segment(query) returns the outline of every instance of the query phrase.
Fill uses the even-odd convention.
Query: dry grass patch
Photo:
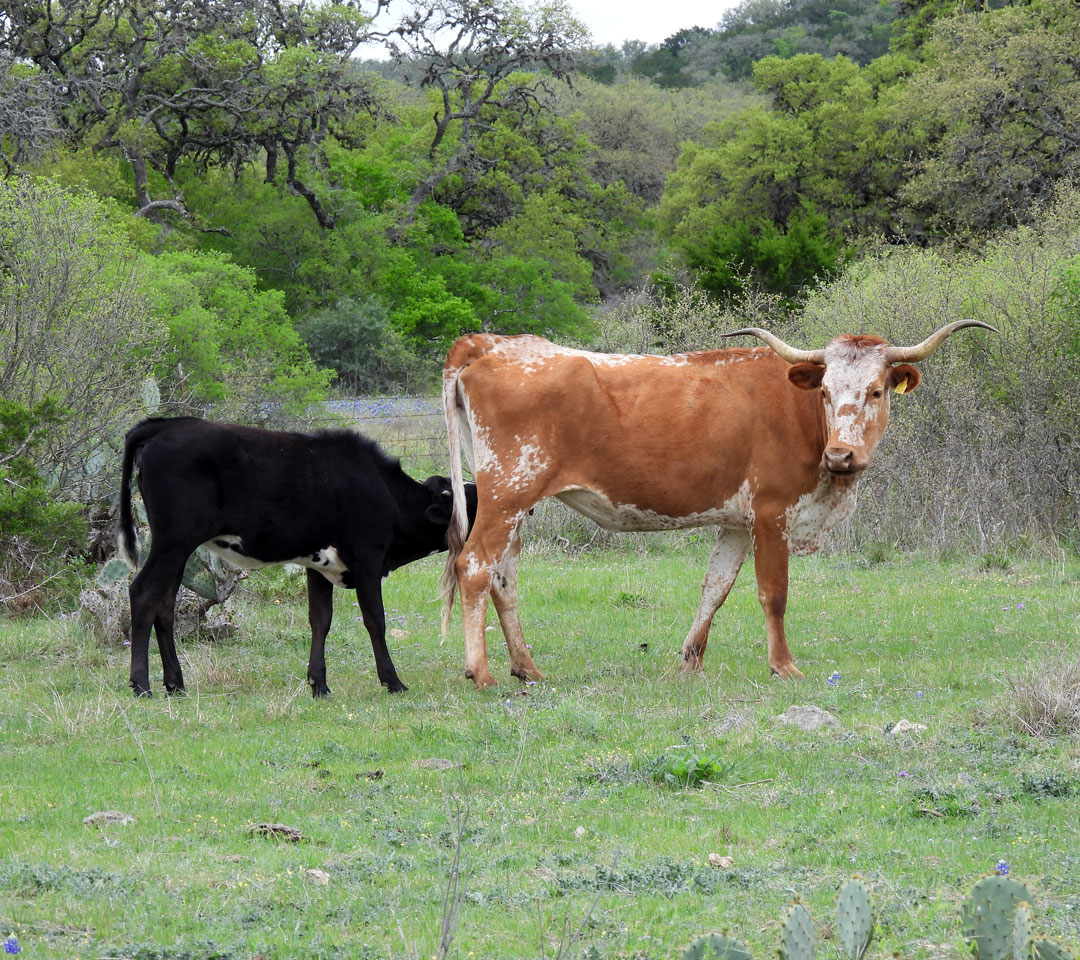
[[[1044,737],[1080,733],[1080,661],[1061,652],[1042,662],[1010,675],[1004,681],[1006,692],[992,710],[993,718],[1007,722],[1023,733],[1034,736]]]

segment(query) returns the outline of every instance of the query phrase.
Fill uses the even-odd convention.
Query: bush
[[[85,499],[92,495],[97,478],[88,474],[87,465],[98,463],[102,439],[121,434],[140,407],[139,394],[165,330],[151,318],[141,287],[140,255],[112,223],[106,205],[86,194],[69,193],[46,181],[12,178],[0,179],[0,381],[0,397],[30,410],[44,410],[52,397],[54,419],[47,434],[35,437],[32,460],[39,475],[48,479],[58,499]]]
[[[388,311],[376,296],[362,300],[344,298],[329,307],[316,311],[298,323],[297,328],[316,364],[335,370],[337,387],[352,394],[390,393],[426,385],[436,379],[436,368],[431,364],[426,371],[421,361],[411,352],[390,322]]]

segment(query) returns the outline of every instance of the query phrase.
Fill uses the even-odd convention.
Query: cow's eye
[[[872,395],[874,399],[878,399],[882,397],[882,389],[876,389]]]

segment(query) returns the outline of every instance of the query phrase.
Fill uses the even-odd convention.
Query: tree
[[[245,163],[261,151],[266,155],[268,179],[275,179],[278,153],[287,156],[286,186],[306,199],[324,228],[334,223],[301,175],[303,156],[317,161],[320,147],[330,135],[345,135],[357,115],[376,108],[369,80],[351,67],[350,55],[367,36],[367,19],[357,0],[342,0],[325,4],[263,0],[74,0],[65,4],[15,3],[4,8],[0,48],[16,59],[36,65],[38,82],[63,104],[62,119],[70,139],[121,154],[132,169],[138,214],[156,217],[168,209],[190,220],[194,217],[175,181],[180,164],[191,161],[199,170]]]
[[[1075,5],[1067,0],[1041,0],[1035,4],[973,14],[964,13],[936,22],[926,53],[928,61],[900,96],[894,113],[895,125],[907,128],[920,147],[900,196],[920,212],[935,231],[983,234],[1004,224],[1028,223],[1041,202],[1052,197],[1057,181],[1080,176],[1080,65],[1075,39],[1078,22]]]
[[[575,52],[585,40],[586,29],[572,16],[564,0],[539,3],[527,9],[506,0],[409,0],[410,12],[386,35],[392,58],[423,88],[434,90],[435,106],[425,170],[417,179],[404,206],[397,231],[404,229],[415,219],[417,209],[448,178],[456,175],[471,183],[498,164],[498,158],[483,157],[478,145],[500,116],[524,118],[536,115],[541,109],[540,93],[554,80],[568,80],[575,62]]]

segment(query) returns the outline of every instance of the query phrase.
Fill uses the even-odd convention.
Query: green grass
[[[409,630],[390,645],[408,693],[391,697],[378,688],[370,647],[349,593],[336,591],[336,621],[328,647],[330,700],[313,702],[304,683],[307,627],[302,578],[256,573],[232,602],[239,636],[226,644],[184,643],[188,696],[135,702],[127,687],[127,650],[93,642],[77,619],[0,620],[0,937],[16,932],[27,958],[429,957],[437,953],[444,883],[456,844],[455,810],[469,807],[461,843],[465,898],[450,957],[524,958],[556,955],[564,923],[583,927],[572,956],[668,959],[700,932],[728,928],[762,958],[774,955],[783,908],[796,896],[808,904],[822,933],[840,882],[858,870],[872,887],[880,919],[871,957],[960,958],[958,903],[1002,857],[1038,897],[1037,930],[1075,942],[1080,936],[1080,739],[1027,737],[1008,721],[1009,680],[1079,649],[1080,564],[1068,562],[942,563],[897,556],[876,564],[845,557],[794,560],[787,626],[792,650],[807,679],[795,685],[768,678],[762,617],[749,564],[713,627],[703,676],[682,677],[675,660],[695,610],[709,545],[687,542],[646,553],[605,551],[577,558],[527,553],[522,562],[522,622],[546,682],[525,688],[509,678],[500,633],[488,633],[497,689],[478,694],[464,678],[459,619],[446,645],[438,641],[437,558],[395,572],[384,586],[391,626]],[[776,725],[772,719],[794,704],[816,704],[841,719],[834,731],[806,733]],[[310,839],[297,845],[249,835],[258,822],[288,823]],[[110,808],[133,814],[132,826],[84,827],[83,817]],[[687,756],[708,773],[695,787],[663,773],[684,768]],[[927,725],[922,734],[892,738],[885,727],[902,718]],[[433,757],[462,764],[446,771],[420,765]],[[732,857],[731,867],[710,867],[711,853]],[[311,868],[330,874],[325,887],[304,873]],[[161,679],[154,647],[150,673]]]

